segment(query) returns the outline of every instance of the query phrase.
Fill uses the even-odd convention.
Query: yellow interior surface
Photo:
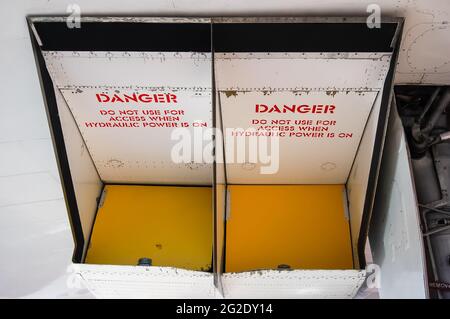
[[[170,266],[193,270],[210,270],[212,261],[213,233],[212,187],[141,186],[119,185],[105,185],[106,193],[103,204],[98,210],[85,262],[91,264],[136,265],[141,257],[152,258],[152,266]]]
[[[226,272],[236,272],[263,269],[277,269],[279,265],[289,265],[291,269],[352,269],[353,265],[349,222],[345,215],[344,208],[343,185],[232,185],[227,187],[231,191],[230,198],[230,214],[226,230],[226,255],[225,268]]]

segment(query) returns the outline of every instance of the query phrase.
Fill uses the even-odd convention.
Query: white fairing
[[[382,15],[406,17],[402,43],[399,53],[399,66],[396,73],[396,83],[450,84],[450,32],[450,6],[448,0],[431,1],[427,0],[329,1],[200,1],[194,2],[183,0],[156,0],[152,1],[132,0],[126,1],[84,0],[55,2],[46,0],[24,0],[22,1],[1,1],[0,10],[2,25],[0,36],[3,50],[0,77],[3,100],[0,122],[2,166],[2,196],[0,202],[2,207],[1,232],[5,239],[2,249],[2,262],[0,268],[0,295],[6,297],[23,296],[43,287],[52,286],[52,280],[64,271],[71,254],[72,244],[70,240],[65,241],[60,238],[70,238],[71,234],[61,190],[57,181],[46,173],[50,165],[53,171],[54,159],[51,153],[52,146],[37,76],[24,17],[29,14],[67,15],[68,4],[77,3],[82,11],[82,17],[108,14],[130,20],[132,15],[157,14],[168,16],[189,16],[214,14],[224,16],[240,15],[251,16],[260,15],[319,16],[367,16],[368,4],[378,4]],[[30,252],[37,254],[33,262],[18,265],[15,261],[23,258]],[[36,297],[55,297],[48,293],[41,293]],[[42,150],[42,156],[36,156],[36,150]],[[24,186],[28,186],[32,190],[25,192]],[[26,236],[16,230],[26,230]],[[13,202],[14,206],[6,207]]]
[[[377,195],[373,215],[373,225],[370,231],[369,237],[374,263],[381,267],[379,293],[381,298],[428,298],[424,249],[420,226],[419,214],[412,177],[408,151],[404,131],[394,103],[393,103],[387,135]]]
[[[193,136],[194,132],[193,125],[206,125],[211,128],[211,93],[203,91],[152,88],[144,89],[123,89],[119,87],[110,87],[100,90],[92,88],[76,87],[70,89],[60,89],[74,116],[102,180],[109,183],[176,184],[211,184],[211,165],[200,163],[178,163],[171,158],[173,148],[177,143],[180,137],[172,134],[177,127],[181,128],[181,123],[187,123],[190,127],[184,129]],[[175,101],[168,104],[146,105],[141,103],[119,104],[109,102],[99,103],[96,98],[97,92],[104,92],[105,96],[111,96],[116,93],[131,95],[136,92],[152,96],[156,94],[163,97],[173,96]],[[139,118],[138,122],[128,122],[134,118]],[[106,125],[131,125],[135,126],[110,126]],[[115,121],[109,119],[120,119]]]
[[[450,80],[450,62],[449,58],[450,46],[450,26],[448,23],[450,6],[447,1],[436,1],[432,3],[426,0],[416,0],[414,5],[417,12],[406,18],[406,22],[399,59],[399,64],[395,79],[396,84],[412,84],[410,83],[441,85],[448,85]],[[419,17],[421,13],[426,14],[426,12],[434,12],[428,17]],[[425,10],[417,9],[421,6],[431,6]]]
[[[87,52],[81,51],[75,52],[47,51],[43,53],[50,74],[58,88],[77,86],[107,86],[167,87],[211,88],[211,53],[179,52]]]

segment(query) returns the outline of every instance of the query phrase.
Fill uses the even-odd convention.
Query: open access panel
[[[217,224],[220,284],[226,297],[311,297],[347,298],[354,296],[366,278],[364,253],[385,130],[392,79],[401,24],[399,20],[385,20],[378,29],[370,29],[362,19],[266,18],[213,18],[213,40],[217,125],[225,133],[217,148]]]
[[[101,297],[211,297],[215,295],[213,280],[213,161],[180,161],[172,147],[184,136],[192,136],[195,128],[212,129],[211,27],[209,19],[109,18],[83,18],[80,28],[68,28],[65,18],[44,18],[34,17],[30,22],[44,92],[75,241],[74,263],[78,273],[86,282],[93,293]],[[206,144],[212,140],[212,131],[200,141]]]
[[[75,242],[74,262],[78,273],[97,297],[112,297],[353,297],[366,278],[364,252],[383,144],[401,23],[396,19],[382,21],[380,28],[368,28],[365,18],[182,18],[82,17],[81,28],[68,28],[64,17],[31,17],[29,22]],[[197,128],[205,132],[200,146],[186,143],[211,153],[212,128],[216,128],[214,162],[196,158],[179,160],[175,145],[183,135],[194,136]]]

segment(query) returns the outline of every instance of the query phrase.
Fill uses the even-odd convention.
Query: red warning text
[[[177,95],[170,93],[157,93],[153,94],[143,93],[121,94],[115,93],[116,94],[98,93],[96,96],[97,101],[101,103],[128,103],[132,102],[139,103],[139,102],[144,103],[177,103]]]
[[[274,105],[256,104],[255,109],[255,113],[298,113],[303,114],[307,113],[316,114],[333,114],[335,110],[335,105],[325,105],[319,104],[309,105],[305,104],[299,105],[294,104],[292,105],[281,105],[279,106],[275,104]]]

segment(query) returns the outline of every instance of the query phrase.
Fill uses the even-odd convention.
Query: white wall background
[[[66,270],[71,258],[73,245],[55,161],[33,56],[25,19],[26,14],[65,14],[68,4],[77,3],[85,15],[193,15],[286,15],[313,16],[366,15],[367,4],[379,3],[383,14],[394,16],[406,16],[405,39],[400,58],[398,80],[402,82],[430,82],[449,83],[450,73],[450,30],[448,22],[450,18],[450,2],[446,0],[319,1],[281,0],[234,1],[230,0],[155,0],[151,1],[135,0],[126,1],[120,0],[22,0],[10,1],[2,0],[0,4],[0,297],[71,297],[88,296],[85,291],[69,290],[66,284]]]

